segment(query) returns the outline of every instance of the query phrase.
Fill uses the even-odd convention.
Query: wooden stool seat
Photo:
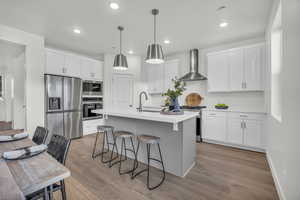
[[[160,140],[160,137],[153,136],[149,135],[139,135],[138,138],[139,141],[146,144],[159,144]]]
[[[115,131],[114,134],[116,137],[123,138],[127,138],[134,137],[134,134],[130,132],[126,131]]]
[[[111,131],[115,130],[114,129],[114,127],[113,126],[105,125],[101,125],[97,126],[97,128],[98,132]]]

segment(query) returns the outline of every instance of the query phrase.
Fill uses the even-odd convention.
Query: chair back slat
[[[69,148],[71,140],[64,137],[65,136],[56,135],[54,134],[51,139],[48,145],[48,150],[47,150],[49,154],[53,156],[57,161],[64,165],[66,160],[67,155]]]
[[[34,142],[39,145],[42,144],[44,144],[48,135],[48,130],[46,128],[38,126],[35,131],[34,135],[32,139],[33,141]]]

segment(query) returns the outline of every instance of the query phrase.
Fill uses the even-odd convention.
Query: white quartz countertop
[[[227,109],[217,109],[213,106],[206,106],[208,107],[202,110],[206,111],[210,111],[223,112],[229,112],[246,113],[251,113],[266,114],[267,112],[262,108],[255,108],[251,107],[247,108],[235,107],[230,107]]]
[[[158,112],[141,112],[126,110],[117,111],[111,110],[95,110],[91,112],[95,112],[93,113],[101,114],[111,116],[115,116],[119,117],[130,118],[146,120],[161,122],[172,123],[178,123],[198,116],[200,114],[197,112],[193,112],[185,111],[183,115],[165,115]]]

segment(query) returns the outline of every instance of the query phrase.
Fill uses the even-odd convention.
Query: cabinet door
[[[90,59],[81,59],[81,75],[82,79],[87,80],[91,80],[93,79],[94,67],[95,69],[94,65],[95,63]]]
[[[66,55],[65,69],[66,67],[65,75],[77,77],[80,77],[80,67],[81,59],[79,57],[71,55]]]
[[[169,61],[166,61],[164,67],[164,92],[168,90],[170,88],[174,88],[174,85],[172,81],[175,77],[180,78],[178,77],[179,61],[177,60],[173,60]]]
[[[221,53],[210,55],[208,55],[208,90],[209,92],[228,91],[229,89],[229,69],[228,58],[228,54],[227,52],[225,53]]]
[[[103,62],[95,60],[95,63],[93,71],[94,75],[94,78],[97,80],[103,80]]]
[[[163,64],[157,65],[152,64],[148,64],[146,65],[147,71],[147,76],[148,88],[148,92],[154,94],[158,94],[163,93],[164,89],[164,66]]]
[[[244,56],[243,49],[238,49],[230,51],[229,56],[230,75],[230,90],[237,91],[243,90],[244,82]]]
[[[229,118],[228,121],[228,136],[227,138],[228,142],[241,145],[242,143],[243,145],[243,121],[241,119]]]
[[[261,147],[261,140],[262,126],[262,122],[257,120],[244,120],[245,124],[244,131],[244,145],[250,146],[253,147]]]
[[[262,71],[263,63],[262,56],[263,46],[261,45],[257,45],[259,46],[249,47],[245,48],[244,53],[245,51],[245,62],[244,66],[245,74],[245,87],[244,85],[245,90],[262,90]]]
[[[203,138],[208,139],[225,142],[226,140],[226,118],[224,117],[211,116],[207,116],[204,120],[204,129]]]
[[[63,75],[65,71],[65,57],[64,55],[54,51],[48,50],[46,50],[46,71],[48,74],[52,74]]]

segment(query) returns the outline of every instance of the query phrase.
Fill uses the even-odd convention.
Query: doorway
[[[26,98],[25,81],[26,77],[25,64],[25,46],[23,45],[17,44],[3,40],[0,40],[0,104],[0,130],[19,129],[26,129]]]

